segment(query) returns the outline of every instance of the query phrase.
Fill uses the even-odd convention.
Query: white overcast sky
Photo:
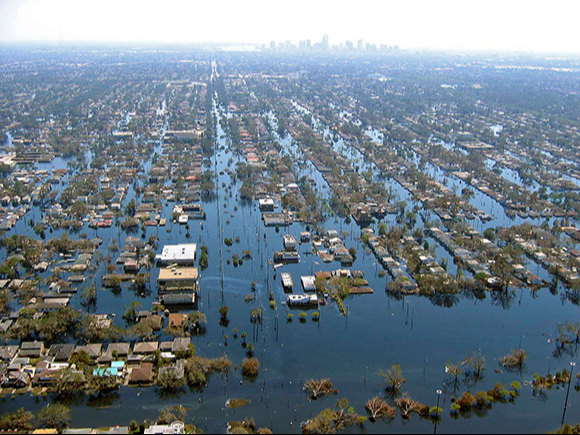
[[[580,0],[350,0],[109,0],[0,0],[0,41],[103,41],[126,42],[140,41],[155,42],[210,42],[267,43],[271,40],[279,41],[309,39],[316,43],[327,33],[333,46],[348,40],[399,45],[403,48],[413,48],[535,51],[540,52],[580,52],[580,34],[577,23],[580,18]]]

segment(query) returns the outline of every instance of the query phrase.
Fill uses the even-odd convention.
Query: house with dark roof
[[[4,388],[25,388],[29,385],[30,381],[30,376],[28,373],[21,371],[7,371],[2,375],[0,377],[0,385]]]
[[[22,342],[20,348],[19,356],[27,358],[39,358],[43,354],[45,350],[43,342],[33,341],[35,342]]]
[[[58,379],[60,375],[60,370],[44,369],[35,375],[33,379],[33,386],[47,386],[55,384]]]
[[[70,344],[55,344],[50,347],[48,352],[48,356],[53,357],[53,362],[68,362],[70,359],[74,351],[74,345]]]

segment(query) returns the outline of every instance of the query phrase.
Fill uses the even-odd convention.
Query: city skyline
[[[289,41],[298,46],[300,41],[321,41],[324,35],[328,35],[332,47],[351,41],[356,48],[360,39],[369,44],[399,46],[405,49],[523,51],[567,53],[580,53],[580,43],[574,33],[574,18],[580,11],[580,5],[564,0],[552,2],[549,9],[540,1],[513,1],[508,4],[493,0],[482,5],[448,0],[433,2],[417,0],[400,4],[385,2],[361,1],[353,9],[352,4],[322,1],[312,4],[299,0],[289,5],[272,5],[262,0],[239,2],[225,0],[204,4],[175,0],[160,4],[150,1],[116,3],[110,0],[94,3],[65,0],[2,0],[0,4],[0,42],[42,41],[47,42],[84,42],[239,43],[268,46],[270,41],[283,42]]]

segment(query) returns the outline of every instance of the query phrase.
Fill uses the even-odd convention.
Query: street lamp
[[[561,425],[564,426],[564,423],[568,404],[569,394],[572,380],[573,376],[573,371],[576,364],[575,362],[571,362],[570,365],[571,366],[569,383],[568,385],[565,403]]]
[[[436,391],[437,395],[436,416],[435,420],[434,431],[434,435],[438,434],[437,433],[437,428],[439,416],[439,408],[440,398],[442,394],[442,390],[438,390]]]

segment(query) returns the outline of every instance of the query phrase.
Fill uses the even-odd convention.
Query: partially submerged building
[[[173,264],[182,266],[186,265],[193,266],[195,262],[196,256],[197,244],[179,244],[175,245],[168,245],[164,246],[162,253],[156,256],[156,260],[158,264],[164,266],[173,265]]]

